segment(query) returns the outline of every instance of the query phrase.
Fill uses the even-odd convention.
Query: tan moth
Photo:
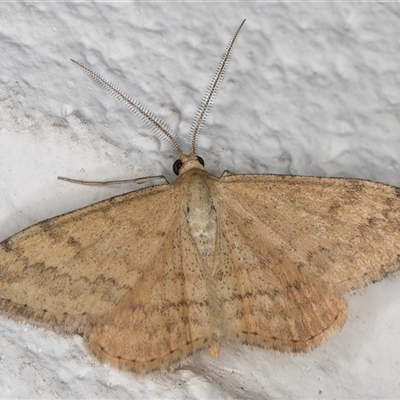
[[[207,173],[195,150],[196,140],[222,81],[236,39],[243,25],[243,21],[230,41],[193,122],[189,155],[184,153],[177,137],[170,127],[143,106],[81,63],[74,62],[85,72],[103,86],[172,145],[180,157],[173,167],[178,175],[176,181],[121,195],[34,225],[0,243],[0,308],[8,316],[43,326],[62,333],[74,333],[82,335],[91,352],[100,360],[121,368],[141,373],[164,368],[202,349],[208,349],[211,356],[218,355],[223,339],[289,352],[310,350],[341,328],[347,317],[346,293],[382,279],[400,268],[400,188],[363,180],[276,175],[224,175],[219,178]]]

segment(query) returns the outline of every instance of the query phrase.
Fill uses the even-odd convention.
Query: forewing
[[[256,220],[266,228],[265,239],[269,232],[282,242],[287,243],[291,251],[301,263],[301,268],[312,276],[321,278],[339,290],[345,291],[361,287],[368,283],[377,281],[400,269],[400,189],[387,185],[363,180],[270,175],[239,175],[222,178],[218,184],[225,201],[235,212],[243,212],[245,218]]]
[[[26,229],[0,243],[0,308],[15,319],[23,319],[62,331],[78,332],[86,321],[108,313],[123,299],[132,295],[139,280],[145,275],[151,273],[155,266],[153,261],[163,246],[177,211],[175,204],[176,196],[170,184],[145,189],[112,198],[78,210],[44,221]]]
[[[386,185],[356,180],[264,175],[260,176],[239,176],[223,177],[216,185],[218,232],[215,257],[217,286],[222,294],[225,312],[228,320],[228,333],[234,338],[264,347],[272,347],[284,350],[307,350],[319,344],[328,333],[340,329],[346,318],[346,303],[342,296],[344,292],[380,279],[399,268],[400,240],[400,202],[397,196],[397,189]]]

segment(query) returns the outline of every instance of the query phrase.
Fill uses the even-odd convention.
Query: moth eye
[[[177,175],[179,175],[179,171],[182,166],[183,162],[179,159],[175,161],[173,165],[173,172]]]
[[[196,156],[198,161],[199,161],[202,166],[206,165],[205,164],[204,161],[200,156]]]

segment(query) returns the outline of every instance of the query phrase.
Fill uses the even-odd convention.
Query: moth
[[[188,154],[184,152],[174,131],[139,102],[129,97],[114,85],[81,63],[73,62],[111,93],[171,145],[179,157],[173,168],[178,176],[175,181],[127,193],[36,224],[0,243],[0,308],[5,315],[64,333],[81,334],[91,353],[99,360],[120,368],[140,373],[163,369],[205,348],[211,356],[217,356],[224,339],[285,352],[310,351],[342,327],[347,317],[346,293],[382,279],[400,268],[400,190],[396,187],[364,180],[277,175],[223,175],[219,178],[206,172],[203,160],[196,154],[196,141],[222,81],[237,37],[243,25],[243,21],[231,39],[195,117],[191,129],[191,145]]]

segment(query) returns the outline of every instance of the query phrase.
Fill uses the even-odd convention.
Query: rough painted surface
[[[71,65],[69,57],[83,61],[165,118],[184,135],[188,131],[193,115],[232,31],[245,16],[247,21],[234,53],[226,79],[198,144],[198,152],[205,160],[208,170],[217,175],[226,169],[238,173],[283,173],[364,178],[400,186],[398,157],[400,146],[398,111],[400,54],[398,41],[400,10],[398,4],[177,4],[171,3],[139,4],[4,4],[0,6],[2,49],[0,68],[2,121],[1,125],[0,240],[38,221],[134,188],[100,188],[82,187],[55,180],[58,174],[79,179],[103,180],[163,174],[173,180],[171,167],[174,157],[170,148],[138,123],[133,116]],[[1,319],[1,382],[3,397],[100,397],[164,397],[205,398],[286,396],[319,397],[395,397],[398,393],[399,283],[399,277],[368,287],[364,294],[350,297],[350,319],[340,334],[327,344],[307,355],[293,356],[233,345],[224,346],[218,359],[213,360],[201,353],[170,373],[135,378],[94,363],[84,350],[81,338],[63,338],[47,331]]]

